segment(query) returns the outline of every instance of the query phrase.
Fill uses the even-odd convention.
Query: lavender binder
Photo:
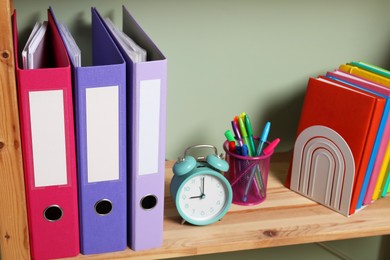
[[[92,8],[92,66],[76,67],[72,63],[76,113],[76,132],[79,188],[80,240],[82,254],[94,254],[124,250],[127,245],[127,209],[126,188],[127,184],[126,143],[126,64],[119,50],[106,29],[95,8]]]
[[[128,126],[128,167],[129,171],[128,180],[128,193],[129,197],[128,206],[128,246],[136,251],[158,247],[162,245],[163,239],[164,186],[165,162],[166,105],[166,92],[167,60],[153,42],[142,29],[123,5],[123,32],[141,47],[147,51],[147,61],[134,63],[129,57],[114,37],[126,61],[127,67],[127,94],[128,108],[127,112]]]

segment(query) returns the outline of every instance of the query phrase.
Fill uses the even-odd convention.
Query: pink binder
[[[79,253],[79,232],[77,194],[74,127],[71,76],[70,65],[65,48],[50,12],[48,12],[48,28],[45,36],[48,46],[46,50],[47,58],[45,67],[34,69],[23,69],[18,66],[18,44],[16,11],[13,16],[14,47],[16,60],[16,71],[20,114],[24,171],[30,240],[31,255],[33,259],[48,259],[74,256]]]

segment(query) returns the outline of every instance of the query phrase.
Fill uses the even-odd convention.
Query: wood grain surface
[[[29,259],[29,246],[24,184],[19,122],[17,105],[15,75],[15,68],[11,24],[11,15],[13,12],[13,2],[8,0],[0,0],[0,105],[0,245],[1,259]]]
[[[390,198],[381,199],[352,216],[348,218],[334,211],[316,203],[288,189],[284,185],[291,155],[290,153],[280,153],[274,155],[271,161],[271,169],[268,182],[267,193],[267,199],[258,206],[243,206],[233,205],[229,211],[221,221],[208,226],[199,227],[187,224],[181,225],[179,216],[169,195],[169,183],[172,176],[172,167],[174,162],[170,161],[166,163],[166,185],[164,235],[164,242],[162,247],[145,251],[135,252],[129,249],[125,251],[115,253],[78,257],[88,259],[125,259],[131,257],[131,259],[158,259],[223,252],[272,247],[344,239],[390,234]]]

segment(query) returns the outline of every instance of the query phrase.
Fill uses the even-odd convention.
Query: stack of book
[[[390,72],[382,68],[362,62],[351,62],[340,66],[335,70],[317,78],[310,78],[308,84],[295,142],[293,156],[287,182],[287,186],[293,190],[343,214],[349,216],[387,194],[389,187],[390,177],[389,173],[390,147],[390,122],[389,118],[390,104]]]

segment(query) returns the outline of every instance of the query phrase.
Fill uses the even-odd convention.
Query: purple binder
[[[119,50],[103,24],[95,8],[92,8],[92,66],[78,67],[72,64],[75,95],[77,156],[78,162],[79,196],[80,234],[81,254],[94,254],[124,250],[127,245],[127,211],[126,188],[127,184],[126,143],[126,64]]]
[[[129,201],[128,206],[129,213],[128,218],[128,244],[132,249],[137,251],[161,246],[163,241],[164,184],[165,164],[166,98],[167,60],[153,42],[145,33],[125,7],[123,7],[123,32],[147,52],[147,61],[134,63],[114,37],[126,61],[127,67],[127,82],[128,118],[128,167],[129,171],[128,186]]]

